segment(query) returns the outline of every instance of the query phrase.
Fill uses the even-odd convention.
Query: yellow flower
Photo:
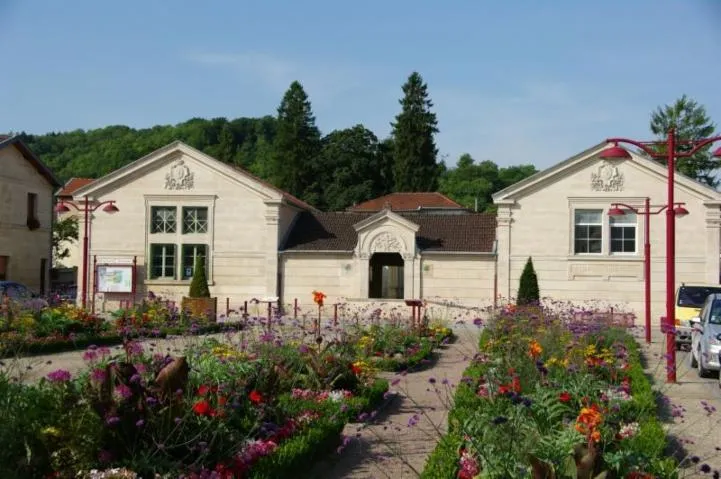
[[[61,432],[55,427],[50,426],[41,430],[41,433],[46,436],[55,437],[57,437],[56,438],[61,436]]]
[[[247,354],[243,352],[236,350],[232,348],[227,345],[220,345],[222,346],[217,346],[212,349],[212,354],[222,359],[243,359],[247,358]]]

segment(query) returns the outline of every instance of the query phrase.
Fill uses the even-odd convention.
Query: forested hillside
[[[39,135],[20,133],[24,141],[64,181],[72,177],[99,177],[127,164],[175,140],[180,140],[218,159],[241,167],[324,210],[339,210],[374,197],[395,191],[441,191],[463,205],[480,211],[492,209],[491,194],[534,173],[533,165],[502,168],[489,161],[477,163],[468,155],[463,155],[455,168],[449,168],[437,159],[438,152],[435,146],[436,120],[425,84],[419,74],[413,73],[403,87],[400,112],[395,119],[391,136],[383,141],[361,124],[322,135],[316,125],[309,99],[299,82],[294,82],[283,97],[276,116],[258,118],[208,119],[195,118],[176,125],[161,125],[145,129],[136,129],[120,126]]]

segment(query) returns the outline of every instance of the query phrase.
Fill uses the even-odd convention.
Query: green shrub
[[[534,305],[539,303],[540,299],[540,295],[537,277],[532,261],[531,257],[529,257],[523,270],[519,283],[519,287],[516,301],[518,305]]]
[[[195,261],[192,280],[190,285],[189,296],[191,298],[207,298],[211,297],[206,275],[205,260],[204,256],[198,256]]]

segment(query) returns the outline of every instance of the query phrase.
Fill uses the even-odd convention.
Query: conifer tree
[[[207,280],[205,264],[205,258],[202,256],[197,256],[195,262],[193,270],[193,274],[190,286],[189,293],[189,298],[210,298],[210,292]]]
[[[532,261],[531,257],[529,257],[526,263],[520,278],[516,304],[521,305],[538,305],[540,301],[540,295],[537,277]]]
[[[314,162],[321,148],[320,132],[316,125],[309,99],[302,86],[298,81],[294,81],[284,95],[278,110],[277,132],[273,146],[271,180],[274,185],[298,197],[306,199],[309,195],[309,190],[315,176]]]
[[[395,191],[404,192],[436,191],[441,169],[437,161],[438,152],[434,139],[434,134],[438,132],[436,114],[430,111],[433,104],[428,95],[427,87],[419,73],[413,72],[403,86],[404,98],[399,101],[402,107],[401,113],[396,116],[396,121],[392,123],[393,155],[393,168]]]

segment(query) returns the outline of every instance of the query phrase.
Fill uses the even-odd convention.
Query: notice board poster
[[[103,293],[132,293],[133,289],[133,265],[97,265],[97,291]]]

